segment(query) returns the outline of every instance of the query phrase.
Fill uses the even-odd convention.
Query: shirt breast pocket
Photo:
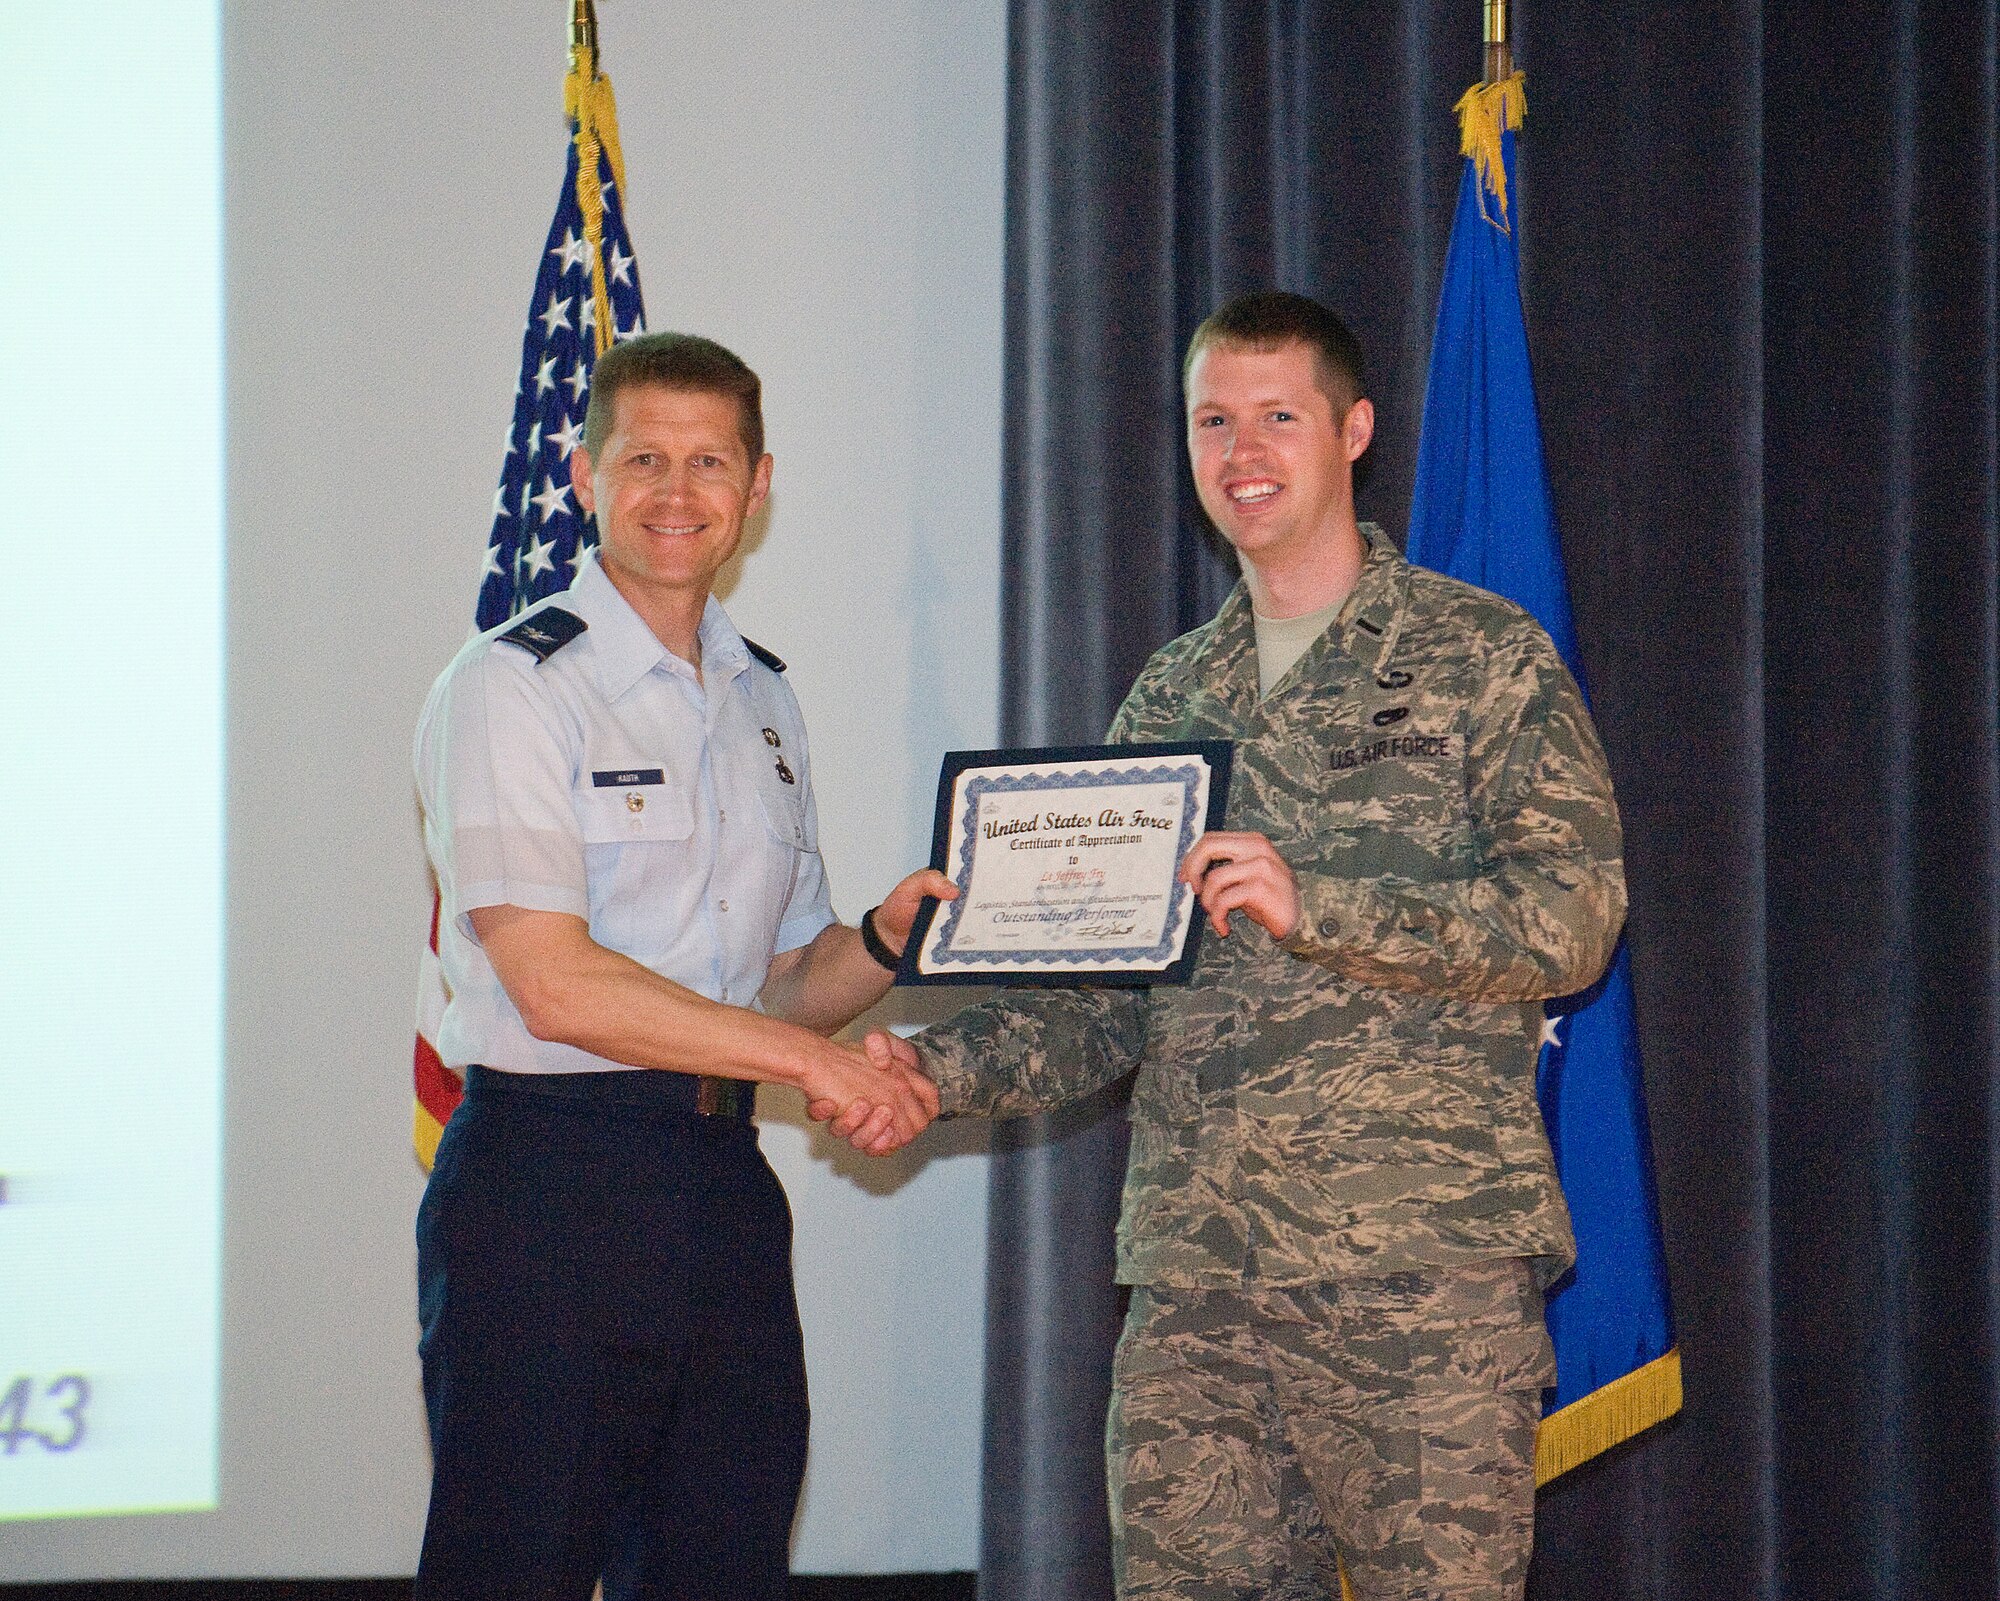
[[[627,846],[654,843],[685,842],[693,832],[694,818],[691,798],[676,786],[672,783],[588,788],[574,796],[582,841],[587,846]]]
[[[796,851],[807,851],[817,848],[809,827],[804,796],[791,794],[774,795],[769,785],[759,785],[758,798],[766,830],[775,841]]]
[[[692,795],[664,773],[665,782],[621,783],[599,788],[586,772],[585,786],[572,794],[583,844],[591,934],[599,943],[652,967],[685,920],[683,900],[691,879],[691,845],[696,828]]]

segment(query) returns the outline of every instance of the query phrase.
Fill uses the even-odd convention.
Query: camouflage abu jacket
[[[1120,1282],[1194,1288],[1296,1284],[1516,1255],[1532,1257],[1545,1284],[1572,1260],[1574,1243],[1533,1091],[1544,999],[1585,989],[1607,965],[1625,910],[1619,821],[1602,750],[1576,687],[1541,627],[1510,602],[1406,563],[1378,528],[1363,526],[1370,548],[1361,578],[1333,624],[1260,702],[1251,607],[1240,584],[1213,619],[1153,655],[1112,723],[1113,742],[1223,737],[1237,743],[1226,827],[1267,834],[1297,876],[1304,910],[1298,930],[1281,945],[1239,914],[1227,939],[1206,936],[1191,984],[1147,990],[1019,990],[963,1011],[915,1040],[948,1113],[1016,1116],[1074,1101],[1136,1067],[1130,1160],[1117,1243]]]

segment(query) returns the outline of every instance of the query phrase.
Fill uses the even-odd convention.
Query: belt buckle
[[[699,1114],[706,1116],[741,1116],[743,1101],[747,1093],[754,1093],[753,1087],[746,1081],[708,1076],[698,1076],[696,1082],[696,1108]]]

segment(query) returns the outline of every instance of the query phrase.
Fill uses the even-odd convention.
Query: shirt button
[[[1336,920],[1330,917],[1321,919],[1317,926],[1318,933],[1325,938],[1333,938],[1339,933],[1339,926]]]
[[[726,809],[718,809],[718,821],[725,824],[727,820],[727,814]]]
[[[725,913],[729,911],[729,903],[725,898],[719,902],[720,910]]]

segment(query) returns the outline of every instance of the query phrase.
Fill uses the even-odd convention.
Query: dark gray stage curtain
[[[1544,1492],[1536,1598],[1989,1598],[1999,1593],[2000,1253],[2000,637],[1996,1],[1825,6],[1532,0],[1516,9],[1531,110],[1522,146],[1527,301],[1552,476],[1587,664],[1628,821],[1635,977],[1689,1400],[1681,1418]],[[1344,310],[1370,353],[1381,424],[1364,509],[1401,529],[1457,160],[1450,105],[1478,72],[1477,4],[1014,0],[1010,89],[1005,737],[1022,742],[1095,739],[1148,651],[1211,613],[1230,576],[1205,547],[1181,458],[1177,359],[1188,332],[1222,296],[1272,283],[1318,295]],[[993,1177],[984,1571],[987,1601],[1108,1595],[1099,1442],[1118,1303],[1108,1277],[1124,1129],[1115,1101],[1005,1132]]]

